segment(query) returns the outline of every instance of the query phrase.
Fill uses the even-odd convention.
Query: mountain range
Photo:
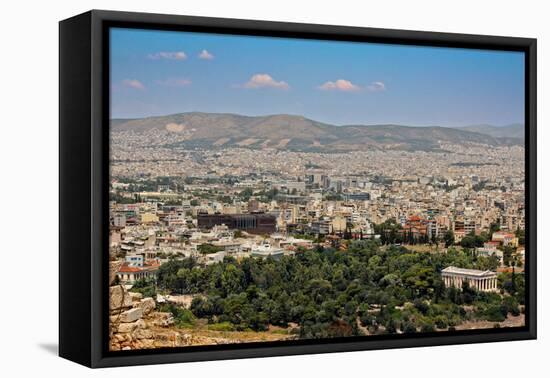
[[[502,126],[498,126],[486,125],[479,125],[465,126],[458,129],[474,132],[480,133],[492,136],[498,138],[513,138],[524,139],[525,133],[525,129],[523,124],[513,124]]]
[[[514,125],[499,127],[482,125],[454,128],[435,126],[419,127],[387,124],[381,125],[348,125],[338,126],[315,121],[301,116],[284,114],[261,116],[246,116],[235,114],[190,112],[163,116],[134,119],[112,119],[110,124],[112,132],[123,131],[144,131],[157,129],[185,135],[185,140],[168,145],[192,148],[223,148],[227,147],[264,148],[268,147],[298,151],[339,152],[354,150],[377,149],[415,151],[442,151],[441,144],[456,144],[460,145],[481,144],[490,146],[523,145],[523,125]]]

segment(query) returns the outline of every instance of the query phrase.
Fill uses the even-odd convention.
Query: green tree
[[[197,251],[204,255],[209,254],[215,253],[223,250],[223,248],[221,247],[215,246],[211,244],[205,243],[197,246]]]
[[[449,248],[448,247],[454,244],[454,235],[453,231],[449,230],[445,232],[444,237],[445,247]]]

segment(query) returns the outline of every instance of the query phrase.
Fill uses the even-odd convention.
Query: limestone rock
[[[154,339],[142,339],[144,340],[140,340],[141,347],[144,349],[150,349],[154,348]]]
[[[121,286],[114,286],[109,288],[110,291],[109,296],[109,307],[111,311],[126,308],[132,307],[132,300],[130,296],[126,290]]]
[[[135,304],[135,307],[138,307],[142,309],[144,315],[148,315],[150,313],[155,309],[156,305],[154,299],[149,297],[149,298],[140,299],[142,300],[137,304]]]
[[[147,328],[147,326],[146,322],[142,319],[141,319],[136,322],[136,325],[138,329],[143,329]]]
[[[116,275],[118,271],[122,265],[123,262],[119,260],[120,261],[110,261],[109,264],[109,285],[112,284],[115,279]]]
[[[143,310],[140,308],[132,308],[132,309],[125,311],[124,312],[120,314],[119,321],[122,323],[129,323],[134,322],[142,318],[143,314]]]
[[[120,323],[117,329],[117,332],[120,333],[129,333],[135,331],[137,328],[138,327],[137,322],[132,322],[134,323]]]
[[[134,337],[138,339],[150,339],[154,338],[154,335],[152,331],[148,329],[137,329],[133,334]]]
[[[129,292],[130,297],[133,302],[138,302],[142,300],[143,296],[141,293],[133,292]]]

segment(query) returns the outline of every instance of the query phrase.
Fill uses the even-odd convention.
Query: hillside
[[[460,130],[475,132],[485,134],[497,138],[513,138],[524,139],[525,128],[523,124],[512,124],[504,126],[480,125],[475,125],[458,128]]]
[[[202,113],[194,112],[164,116],[125,120],[116,118],[111,121],[112,132],[125,131],[167,130],[171,132],[185,135],[185,141],[179,142],[174,146],[219,148],[231,146],[253,148],[264,148],[268,147],[302,151],[324,151],[331,152],[357,150],[368,148],[375,149],[414,150],[436,151],[441,149],[441,144],[468,144],[475,143],[495,146],[517,144],[521,143],[521,139],[507,136],[490,135],[472,130],[432,126],[428,127],[416,127],[396,125],[353,125],[337,126],[319,122],[300,116],[282,114],[263,116],[245,116],[234,114]]]

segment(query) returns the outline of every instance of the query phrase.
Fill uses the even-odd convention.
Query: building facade
[[[450,266],[441,271],[442,278],[446,287],[450,287],[461,288],[464,282],[468,282],[469,286],[474,288],[479,291],[490,292],[498,291],[498,286],[497,273],[492,271],[485,271],[470,269],[459,268]]]
[[[245,231],[254,234],[270,234],[276,232],[276,218],[274,215],[263,213],[255,213],[251,214],[198,214],[198,227],[204,229],[210,229],[217,225],[225,225],[230,229],[236,229]]]

